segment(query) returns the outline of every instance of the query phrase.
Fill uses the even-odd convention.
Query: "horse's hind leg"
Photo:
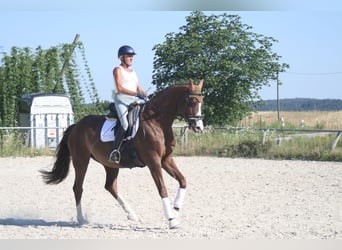
[[[138,221],[138,218],[135,213],[131,208],[127,202],[119,195],[117,185],[117,177],[119,172],[119,168],[111,168],[104,166],[105,167],[106,175],[106,179],[105,188],[108,192],[112,194],[115,199],[116,199],[127,214],[127,217],[129,220]]]
[[[88,167],[89,161],[90,158],[78,159],[75,158],[77,157],[73,157],[72,161],[75,169],[75,178],[73,188],[76,203],[77,215],[77,219],[80,224],[86,224],[87,220],[84,218],[82,208],[81,201],[83,190],[83,184],[85,175]]]

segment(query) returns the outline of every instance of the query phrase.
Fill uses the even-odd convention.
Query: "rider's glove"
[[[144,93],[137,93],[136,97],[138,97],[140,99],[145,100],[146,97]]]

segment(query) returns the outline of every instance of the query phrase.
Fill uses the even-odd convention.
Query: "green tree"
[[[276,79],[278,72],[283,72],[288,65],[279,63],[281,57],[272,51],[272,45],[277,41],[273,38],[252,32],[252,27],[242,23],[239,16],[226,14],[205,16],[201,11],[194,11],[186,19],[187,24],[181,27],[179,33],[167,33],[165,43],[154,45],[155,55],[153,65],[153,83],[158,90],[179,82],[187,82],[189,78],[197,80],[201,79],[205,80],[203,91],[205,96],[204,114],[206,124],[216,124],[220,125],[235,122],[243,118],[250,110],[251,104],[261,100],[258,91],[264,86],[268,86],[270,81]]]
[[[23,48],[12,47],[10,55],[4,54],[1,61],[0,68],[0,126],[17,126],[19,118],[19,105],[22,94],[30,93],[66,93],[70,96],[73,106],[76,121],[85,115],[91,113],[98,113],[101,108],[98,95],[86,58],[83,44],[79,41],[78,46],[83,62],[83,72],[80,63],[76,61],[74,52],[72,46],[68,44],[64,44],[44,50],[39,46],[34,52],[29,48]],[[85,100],[82,87],[86,88],[88,94],[94,105],[89,106],[85,105]],[[61,72],[62,65],[66,62],[65,75],[63,79]],[[87,77],[82,75],[84,70]]]
[[[1,104],[0,108],[1,122],[2,122],[1,126],[14,126],[18,125],[18,112],[17,114],[18,106],[18,102],[20,97],[18,95],[18,91],[20,92],[22,88],[22,80],[21,78],[26,70],[21,71],[19,66],[23,67],[22,58],[22,51],[15,47],[11,48],[11,56],[4,56],[3,61],[4,66],[2,70],[2,86],[0,96],[1,96],[0,100]]]

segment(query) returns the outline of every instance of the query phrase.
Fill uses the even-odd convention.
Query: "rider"
[[[128,108],[130,104],[140,99],[144,99],[146,97],[146,93],[143,90],[139,82],[136,74],[133,70],[129,68],[132,64],[133,60],[133,56],[136,54],[133,48],[127,45],[119,47],[118,53],[118,57],[121,61],[120,65],[113,69],[114,85],[114,101],[116,109],[118,114],[118,118],[120,119],[121,127],[117,130],[113,144],[113,150],[109,156],[109,161],[112,162],[119,163],[120,159],[120,153],[119,148],[129,126],[127,118]]]

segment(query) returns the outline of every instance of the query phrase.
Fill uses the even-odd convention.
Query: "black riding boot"
[[[120,148],[122,141],[123,140],[126,133],[126,130],[125,130],[120,126],[118,130],[115,135],[115,139],[113,142],[113,149],[109,156],[109,157],[108,161],[118,163],[120,162],[121,155],[120,152]]]

